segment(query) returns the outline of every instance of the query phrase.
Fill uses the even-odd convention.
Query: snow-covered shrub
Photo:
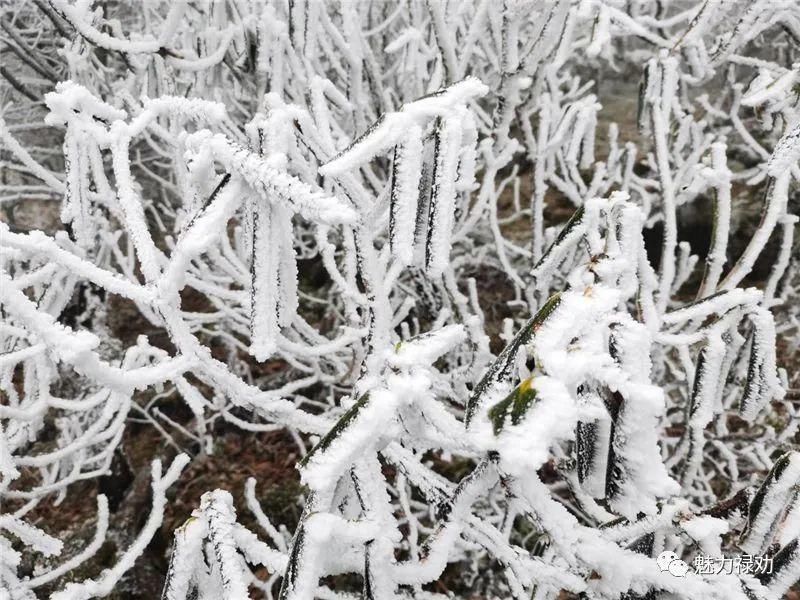
[[[175,536],[164,598],[241,598],[256,590],[270,599],[440,597],[447,572],[456,574],[452,595],[527,598],[779,598],[800,577],[796,376],[778,365],[776,343],[798,341],[795,194],[800,173],[799,8],[793,0],[738,2],[559,0],[349,2],[240,0],[130,4],[59,0],[20,1],[3,4],[2,174],[0,256],[0,598],[33,598],[44,585],[60,600],[108,596],[161,526],[168,491],[193,454],[213,453],[217,423],[252,431],[288,430],[297,444],[305,508],[294,532],[270,520],[259,505],[257,481],[247,482],[246,501],[263,534],[239,523],[230,490],[209,490]],[[145,420],[182,451],[164,475],[159,460],[152,467],[152,512],[135,539],[108,569],[80,582],[60,578],[94,558],[109,528],[108,500],[97,495],[97,534],[79,554],[66,557],[59,537],[32,523],[43,500],[63,500],[76,483],[107,474],[131,418]],[[671,558],[769,556],[772,573],[663,571],[656,559],[665,552]],[[61,230],[50,235],[13,226],[16,208],[30,202],[58,204]],[[128,344],[109,325],[120,304],[169,341],[158,345],[144,333]],[[158,400],[179,395],[192,417],[181,422],[159,410]],[[507,291],[501,319],[486,312],[496,294],[490,273]],[[682,233],[693,213],[704,227],[699,239]],[[638,100],[617,108],[615,101],[635,94],[630,82],[640,81]],[[754,203],[762,217],[750,228]]]

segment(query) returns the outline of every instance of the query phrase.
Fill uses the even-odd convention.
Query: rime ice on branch
[[[304,488],[298,526],[271,521],[259,481],[249,480],[243,494],[258,527],[246,528],[237,490],[206,490],[174,534],[163,598],[330,598],[559,597],[771,599],[784,595],[800,576],[796,374],[778,368],[777,348],[800,341],[795,208],[800,154],[798,7],[792,0],[754,2],[563,0],[351,2],[245,0],[124,4],[63,0],[5,2],[0,19],[3,46],[2,161],[0,271],[0,599],[92,598],[112,593],[162,526],[168,491],[188,462],[219,451],[217,432],[289,432]],[[42,507],[71,500],[80,482],[108,475],[132,419],[155,429],[176,458],[167,470],[152,462],[152,509],[142,529],[122,546],[105,572],[94,565],[107,536],[120,540],[105,496],[98,494],[93,539],[74,551],[54,523],[41,523]],[[689,573],[681,579],[659,569],[655,559],[664,550],[679,556],[763,554],[774,559],[774,573],[758,575]],[[23,230],[27,202],[59,206],[55,234]],[[138,337],[127,336],[118,321],[135,324]],[[696,216],[701,235],[683,226]]]

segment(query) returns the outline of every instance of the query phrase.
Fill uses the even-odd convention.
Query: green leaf
[[[537,394],[536,390],[533,386],[533,378],[531,377],[521,382],[507,397],[496,404],[489,411],[489,417],[492,422],[494,433],[499,434],[505,425],[509,416],[513,425],[519,424],[529,408],[534,403]]]
[[[369,398],[369,393],[366,393],[357,400],[355,404],[344,413],[337,422],[312,450],[300,461],[299,465],[301,468],[308,464],[312,457],[325,451],[333,441],[337,439],[346,431],[349,426],[357,417],[362,409],[368,404]]]
[[[497,383],[510,380],[516,356],[520,348],[530,343],[536,332],[552,314],[561,302],[561,293],[556,293],[548,299],[542,307],[521,329],[510,343],[504,349],[491,365],[481,380],[476,386],[467,404],[465,420],[468,427],[472,418],[477,414],[480,403],[487,391]]]

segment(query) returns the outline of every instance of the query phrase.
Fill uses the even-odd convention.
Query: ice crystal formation
[[[800,579],[800,452],[796,449],[798,380],[790,359],[800,339],[795,229],[800,162],[800,7],[795,0],[397,0],[211,0],[131,3],[84,0],[8,0],[2,3],[0,79],[0,600],[80,600],[113,595],[159,533],[175,489],[195,461],[223,453],[218,432],[284,432],[294,443],[301,514],[296,524],[277,522],[263,509],[257,477],[236,489],[209,489],[180,517],[158,586],[167,600],[263,597],[283,600],[412,598],[779,599]],[[100,561],[112,514],[107,495],[98,492],[85,539],[76,547],[52,516],[62,503],[111,471],[133,422],[164,440],[148,471],[150,509],[124,544]],[[663,551],[677,558],[763,556],[773,560],[771,572],[670,573],[655,562]],[[112,324],[120,309],[140,330],[126,337]],[[159,409],[165,398],[177,399],[181,410]],[[31,227],[21,224],[24,211],[40,218]]]

